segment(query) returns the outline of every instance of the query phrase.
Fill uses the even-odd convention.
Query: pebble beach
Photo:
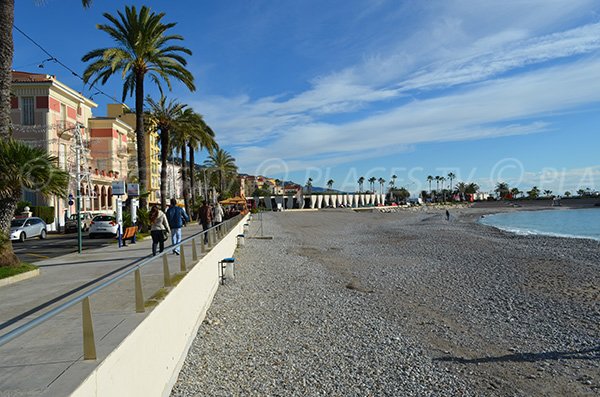
[[[236,279],[221,285],[192,345],[171,396],[600,396],[600,242],[592,240],[513,235],[475,222],[491,209],[463,208],[454,210],[448,222],[444,210],[357,213],[345,208],[307,212],[264,213],[263,235],[273,236],[273,240],[247,238],[245,247],[236,250]],[[251,222],[250,237],[258,235],[258,216]]]

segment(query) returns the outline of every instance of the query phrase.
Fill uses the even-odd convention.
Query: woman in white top
[[[156,255],[156,250],[158,244],[159,246],[161,254],[164,249],[164,241],[166,240],[164,232],[170,232],[170,229],[165,213],[158,209],[158,208],[155,204],[151,209],[149,217],[151,224],[152,250],[153,257]]]

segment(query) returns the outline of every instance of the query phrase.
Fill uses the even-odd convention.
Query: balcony
[[[124,157],[128,156],[128,150],[126,146],[120,146],[122,147],[118,147],[117,152],[117,156],[120,157]]]

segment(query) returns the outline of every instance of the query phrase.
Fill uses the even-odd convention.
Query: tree
[[[552,193],[552,190],[546,190],[548,189],[544,190],[544,194],[546,197],[550,197]]]
[[[449,178],[450,182],[450,186],[449,188],[451,192],[453,189],[453,181],[456,177],[456,176],[453,172],[449,172],[447,176]]]
[[[536,187],[538,186],[533,186],[531,190],[527,192],[529,198],[534,199],[538,198],[539,196],[540,190]]]
[[[398,188],[395,188],[391,190],[391,192],[395,198],[399,199],[399,200],[403,201],[410,197],[410,193],[406,188],[402,187]]]
[[[334,181],[335,180],[331,179],[327,181],[327,186],[329,190],[331,190],[333,186],[334,182]]]
[[[478,184],[474,183],[470,183],[466,186],[465,193],[468,194],[474,194],[478,192],[480,187],[479,186]]]
[[[440,176],[435,176],[434,178],[436,181],[436,193],[440,192],[439,191],[439,185],[441,178]]]
[[[307,193],[310,194],[311,194],[312,190],[312,184],[313,180],[312,177],[309,177],[306,183]]]
[[[523,193],[517,188],[515,187],[510,190],[510,194],[511,194],[513,198],[517,198],[519,194]]]
[[[219,179],[220,191],[223,195],[225,192],[225,183],[227,178],[237,173],[237,167],[235,164],[235,159],[227,152],[220,148],[210,153],[209,158],[205,161],[205,165],[214,169],[218,171]]]
[[[161,206],[164,212],[166,207],[167,199],[167,161],[171,148],[171,134],[179,127],[180,119],[180,113],[188,106],[171,100],[167,103],[167,98],[163,95],[158,102],[149,97],[146,99],[149,106],[148,118],[155,127],[159,133],[161,169],[160,192]]]
[[[431,194],[432,189],[431,184],[434,179],[435,178],[431,175],[429,175],[428,177],[427,175],[427,180],[429,184],[429,191]]]
[[[215,134],[211,127],[206,124],[202,116],[195,112],[193,117],[198,119],[192,122],[197,129],[196,133],[190,136],[188,140],[190,175],[190,184],[191,196],[193,205],[196,205],[195,184],[196,175],[195,168],[195,151],[205,149],[210,153],[212,151],[217,149],[218,145],[215,139]]]
[[[357,182],[359,186],[359,192],[360,194],[363,190],[363,186],[365,179],[365,178],[361,176],[361,178],[360,176]]]
[[[494,191],[498,194],[500,198],[504,198],[508,195],[509,191],[510,191],[509,186],[506,182],[498,182]]]
[[[383,194],[384,187],[385,181],[386,180],[380,177],[377,181],[379,182],[380,186],[380,194]]]
[[[375,191],[375,183],[377,180],[377,178],[373,177],[372,177],[368,179],[368,181],[370,184],[371,193]]]
[[[106,12],[102,15],[111,23],[97,25],[97,28],[107,33],[116,42],[116,46],[93,50],[82,57],[82,61],[90,62],[83,75],[85,83],[91,82],[92,85],[99,81],[104,85],[112,75],[119,74],[124,80],[122,98],[123,102],[128,94],[135,95],[136,122],[135,131],[137,146],[137,161],[141,194],[147,191],[146,135],[143,116],[144,92],[144,82],[146,75],[162,89],[160,84],[163,80],[171,91],[171,78],[179,80],[191,90],[195,90],[193,75],[185,68],[187,62],[183,55],[192,55],[190,49],[171,43],[175,41],[182,41],[183,37],[166,33],[177,23],[162,23],[164,13],[155,13],[143,5],[138,13],[135,6],[125,6],[125,13],[117,12],[118,18]],[[145,208],[147,204],[145,196],[141,195],[140,206]]]
[[[397,178],[397,174],[396,176],[395,174],[391,176],[391,181],[390,181],[392,189],[393,188],[395,188],[395,183]]]
[[[565,191],[564,196],[568,198],[573,194],[569,191]]]
[[[12,138],[0,139],[0,267],[11,266],[16,266],[20,263],[13,251],[9,238],[11,221],[18,203],[22,196],[23,189],[33,190],[45,195],[56,195],[65,198],[67,191],[69,178],[69,174],[57,167],[58,158],[50,155],[43,149],[33,147]]]

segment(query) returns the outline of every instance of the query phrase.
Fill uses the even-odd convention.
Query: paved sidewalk
[[[132,274],[91,297],[91,304],[98,359],[94,361],[83,361],[81,305],[76,305],[57,316],[0,348],[0,396],[26,396],[35,395],[60,396],[67,395],[137,326],[147,313],[135,313],[134,278]],[[36,263],[40,268],[40,276],[0,288],[0,336],[33,319],[124,271],[151,254],[151,237],[119,249],[116,243],[107,247],[85,251],[81,254],[74,253]],[[144,296],[146,300],[162,287],[163,279],[162,259],[158,259],[142,268],[142,276]],[[168,256],[171,275],[179,272],[179,257],[169,252]],[[183,239],[203,230],[194,222],[183,229]],[[188,268],[192,265],[190,244],[185,249]],[[196,244],[200,258],[199,239]]]

